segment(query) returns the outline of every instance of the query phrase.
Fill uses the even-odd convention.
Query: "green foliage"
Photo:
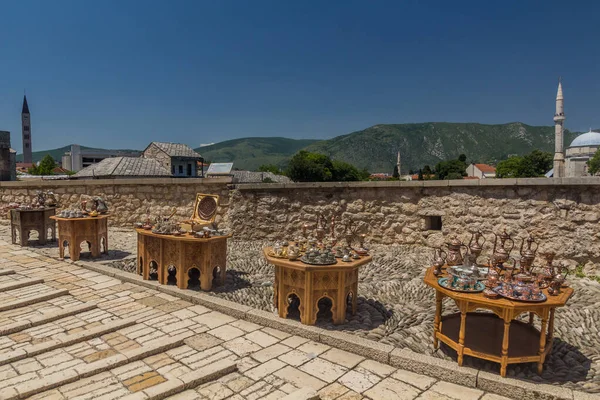
[[[392,176],[394,178],[399,178],[400,176],[398,169],[398,166],[396,165],[395,164]]]
[[[465,154],[460,154],[458,158],[458,160],[464,163],[466,163],[467,158]]]
[[[429,165],[425,165],[422,170],[423,174],[425,175],[429,175],[433,174],[433,173],[430,166]]]
[[[275,183],[275,181],[274,181],[269,177],[264,177],[266,178],[262,179],[262,183]]]
[[[288,165],[286,175],[291,179],[298,182],[315,182],[338,181],[353,181],[362,180],[368,178],[369,174],[366,169],[360,170],[348,163],[337,160],[332,160],[327,156],[322,154],[310,152],[303,150],[293,156]]]
[[[260,166],[259,165],[258,171],[261,172],[270,172],[274,174],[280,175],[282,172],[281,168],[279,166],[272,164],[264,164]]]
[[[600,150],[598,150],[591,159],[587,161],[588,169],[588,173],[589,171],[590,175],[595,175],[599,173],[600,171]]]
[[[516,156],[511,157],[498,163],[496,170],[496,176],[499,178],[514,178],[537,177],[545,176],[543,175],[552,168],[553,160],[552,153],[535,150],[528,154],[522,157]]]
[[[47,154],[40,162],[40,163],[29,168],[28,172],[32,175],[53,175],[53,170],[57,165],[56,163],[50,154]]]
[[[462,179],[462,177],[467,175],[466,172],[467,165],[465,161],[466,161],[466,157],[464,154],[460,154],[464,161],[461,161],[460,159],[444,161],[437,164],[435,168],[436,172],[436,178],[441,180],[450,179]]]
[[[423,173],[423,172],[420,168],[418,174],[418,179],[419,181],[423,181],[424,180]]]

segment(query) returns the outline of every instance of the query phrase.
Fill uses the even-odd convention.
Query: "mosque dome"
[[[575,138],[572,142],[570,146],[571,147],[594,146],[600,146],[600,132],[595,132],[590,130],[589,132],[580,135]]]

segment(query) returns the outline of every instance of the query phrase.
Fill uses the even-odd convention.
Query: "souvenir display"
[[[438,284],[442,287],[455,291],[469,293],[477,293],[481,292],[485,290],[485,285],[478,281],[470,278],[462,277],[454,277],[454,279],[443,277],[438,280]]]
[[[459,238],[455,235],[451,238],[450,242],[446,243],[447,247],[448,247],[448,251],[446,259],[446,264],[449,266],[462,265],[464,261],[464,257],[466,253],[467,247]],[[465,253],[461,252],[461,248],[465,248]]]
[[[433,257],[434,275],[438,276],[442,274],[442,269],[446,262],[447,253],[440,248],[435,248]]]
[[[507,232],[505,228],[500,235],[494,233],[495,238],[493,250],[492,262],[496,265],[500,264],[501,265],[507,262],[514,247],[514,241]]]
[[[28,210],[49,208],[59,206],[55,196],[53,192],[49,191],[43,191],[37,190],[34,198],[31,202],[18,204],[19,203],[10,203],[8,207],[10,209]]]
[[[472,235],[468,245],[469,253],[475,257],[475,263],[480,256],[483,249],[483,245],[485,244],[486,240],[481,231],[479,230],[472,234]]]

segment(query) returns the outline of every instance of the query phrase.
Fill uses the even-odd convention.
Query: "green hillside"
[[[54,159],[60,163],[65,152],[70,151],[70,146],[72,145],[68,145],[63,147],[54,149],[32,152],[32,156],[33,162],[37,162],[41,160],[45,155],[50,154]],[[81,150],[97,150],[104,151],[107,149],[101,149],[83,146],[81,146]],[[17,162],[22,162],[23,158],[23,154],[17,154],[16,159]],[[114,150],[117,151],[122,151],[126,152],[137,151],[135,150]]]
[[[212,162],[234,162],[234,168],[245,170],[256,170],[261,164],[274,164],[282,166],[286,164],[290,157],[298,151],[318,141],[306,139],[300,140],[279,137],[252,137],[225,141],[212,145],[202,147],[194,149],[203,156],[205,160]]]
[[[442,123],[396,124],[376,125],[367,129],[311,144],[306,150],[319,152],[353,164],[360,168],[366,168],[372,172],[392,172],[395,164],[397,151],[401,153],[402,173],[406,174],[411,169],[415,170],[427,164],[433,166],[443,160],[457,158],[462,152],[467,156],[468,162],[495,163],[512,155],[520,155],[528,153],[535,149],[554,152],[554,126],[530,126],[519,122],[497,125],[486,125],[474,123]],[[567,146],[577,134],[566,131],[565,142]]]

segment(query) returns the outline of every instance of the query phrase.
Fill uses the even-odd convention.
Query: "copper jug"
[[[451,266],[463,265],[464,261],[464,257],[467,250],[467,246],[460,241],[456,235],[451,238],[450,242],[446,243],[447,247],[448,247],[448,251],[446,259],[446,265]],[[464,253],[461,252],[461,248],[466,248]]]
[[[442,268],[445,264],[446,263],[447,253],[445,252],[440,248],[435,248],[433,257],[434,275],[438,276],[442,274]]]
[[[498,235],[499,234],[494,233],[495,237],[493,252],[493,260],[495,264],[503,264],[510,258],[510,253],[514,247],[514,242],[509,235],[505,228],[502,233]],[[497,242],[500,241],[500,243]]]
[[[476,231],[476,232],[472,234],[468,247],[470,252],[475,258],[476,259],[480,256],[483,249],[483,246],[486,241],[486,240],[481,231]]]
[[[525,273],[529,273],[535,259],[536,253],[538,247],[538,243],[534,239],[532,235],[528,235],[527,239],[523,239],[520,248],[520,253],[521,257],[520,262],[521,268],[521,272]],[[527,241],[527,247],[524,246]]]

